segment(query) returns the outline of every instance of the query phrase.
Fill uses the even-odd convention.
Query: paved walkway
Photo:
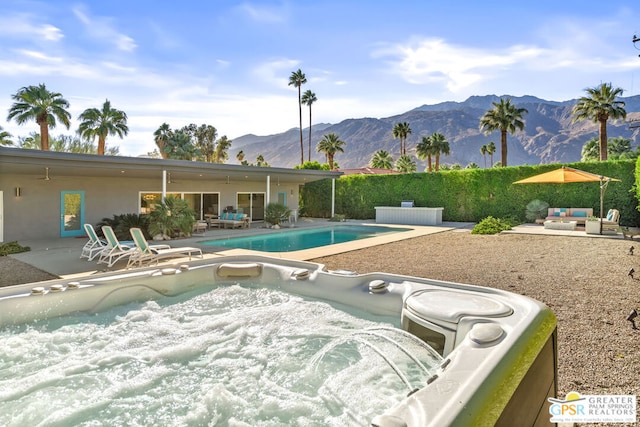
[[[189,238],[175,240],[167,242],[173,246],[193,246],[201,248],[206,258],[244,254],[258,254],[273,257],[300,260],[307,260],[416,237],[452,230],[470,231],[475,223],[445,222],[440,226],[422,226],[388,225],[394,227],[412,228],[410,231],[389,234],[376,237],[293,252],[260,252],[237,249],[231,249],[201,244],[207,240],[220,239],[287,231],[291,228],[297,229],[325,227],[338,224],[324,219],[302,218],[292,226],[285,224],[281,230],[262,228],[264,224],[254,224],[248,229],[212,229]],[[63,238],[43,240],[21,241],[20,244],[31,247],[31,251],[12,255],[12,257],[49,273],[65,278],[88,275],[98,272],[112,271],[125,268],[126,260],[120,261],[110,268],[96,262],[78,258],[87,238],[82,238]],[[569,231],[565,230],[549,230],[540,225],[530,224],[523,224],[503,233],[509,233],[597,238],[622,238],[622,234],[588,235],[582,230]],[[371,220],[365,221],[350,220],[345,223],[351,225],[380,225]],[[170,265],[186,262],[188,258],[168,259],[159,265]]]

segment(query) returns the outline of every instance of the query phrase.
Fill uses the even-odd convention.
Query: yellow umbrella
[[[557,183],[596,182],[600,182],[600,234],[602,234],[603,200],[605,191],[609,182],[614,181],[621,181],[618,179],[612,178],[564,166],[561,167],[561,168],[514,182],[514,184],[526,184],[549,183]]]

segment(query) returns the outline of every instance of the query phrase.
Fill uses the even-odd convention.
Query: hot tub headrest
[[[259,277],[262,272],[262,264],[258,263],[226,263],[218,266],[216,270],[216,274],[220,277],[225,278],[250,278]]]

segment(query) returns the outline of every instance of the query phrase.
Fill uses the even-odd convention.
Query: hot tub
[[[305,368],[287,367],[300,382],[297,387],[308,387],[305,376],[308,369],[337,358],[348,359],[357,367],[356,356],[343,354],[345,342],[370,349],[367,363],[382,365],[406,383],[412,382],[405,396],[386,405],[377,401],[365,419],[357,414],[349,414],[349,423],[382,427],[411,426],[526,426],[549,422],[547,397],[556,397],[556,318],[547,307],[527,297],[489,288],[383,273],[358,274],[350,271],[326,271],[322,265],[260,256],[241,256],[199,261],[173,267],[144,269],[87,276],[73,281],[58,280],[0,288],[0,327],[7,343],[13,335],[31,331],[43,322],[67,316],[86,318],[135,301],[169,301],[177,295],[197,294],[225,287],[277,290],[305,299],[320,300],[339,309],[385,320],[393,326],[363,328],[348,325],[346,334],[318,344]],[[5,371],[0,378],[0,408],[5,411],[17,401],[21,409],[28,412],[35,409],[19,400],[31,393],[46,395],[52,379],[46,379],[44,389],[32,390],[33,377],[11,378]],[[190,352],[189,347],[203,346],[199,339],[191,339],[178,350],[166,350],[161,357],[176,358],[175,353]],[[134,314],[126,310],[113,317],[135,322],[149,314],[137,307]],[[221,340],[238,328],[231,323],[216,330]],[[288,313],[289,323],[306,322],[304,318],[296,319],[295,300]],[[47,341],[59,340],[58,324],[44,328],[53,334]],[[281,409],[282,403],[276,408],[263,404],[259,417]],[[68,371],[74,373],[80,368],[73,367],[56,374],[56,381],[64,381]],[[386,376],[365,385],[385,389]],[[205,393],[220,394],[202,378]],[[331,415],[325,423],[335,425],[345,419]],[[109,397],[88,406],[109,407]],[[358,382],[358,376],[351,375],[338,381]],[[79,333],[88,328],[66,321]],[[411,378],[414,371],[420,371],[419,385]],[[22,391],[10,391],[11,384],[21,384]],[[119,363],[109,360],[89,363],[95,365]],[[351,393],[352,398],[367,401],[367,397]],[[68,406],[83,404],[69,397]],[[90,419],[86,407],[77,411]],[[329,412],[340,412],[331,401]],[[292,401],[293,411],[305,412]],[[44,421],[35,416],[29,419],[37,424]],[[190,364],[204,364],[197,356]],[[331,324],[347,322],[340,317]],[[151,362],[140,355],[142,364]],[[298,353],[294,345],[288,351]],[[422,366],[426,357],[430,366]]]

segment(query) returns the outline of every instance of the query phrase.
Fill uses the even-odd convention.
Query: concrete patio
[[[311,218],[300,218],[297,222],[290,224],[285,223],[280,230],[267,229],[262,223],[255,223],[248,229],[222,229],[214,228],[188,238],[177,239],[166,242],[173,246],[194,246],[203,249],[204,258],[252,253],[274,257],[301,260],[308,260],[406,239],[453,230],[469,233],[475,223],[453,222],[445,222],[440,226],[401,226],[412,229],[405,232],[388,234],[375,237],[292,252],[259,252],[240,249],[230,249],[218,246],[204,245],[202,241],[283,232],[293,229],[317,228],[340,224],[325,219]],[[30,251],[9,256],[15,259],[57,276],[65,278],[69,278],[122,269],[126,267],[126,260],[120,261],[110,268],[103,264],[79,258],[82,247],[87,241],[86,237],[80,238],[66,238],[20,241],[21,245],[30,247]],[[552,230],[536,224],[522,224],[502,233],[508,233],[572,237],[594,238],[623,239],[623,234],[608,234],[600,235],[586,234],[584,228],[573,230]],[[341,224],[358,225],[386,225],[376,223],[372,220],[350,220]],[[189,258],[172,258],[160,263],[159,265],[174,265],[187,262]],[[400,227],[396,223],[390,227]]]

